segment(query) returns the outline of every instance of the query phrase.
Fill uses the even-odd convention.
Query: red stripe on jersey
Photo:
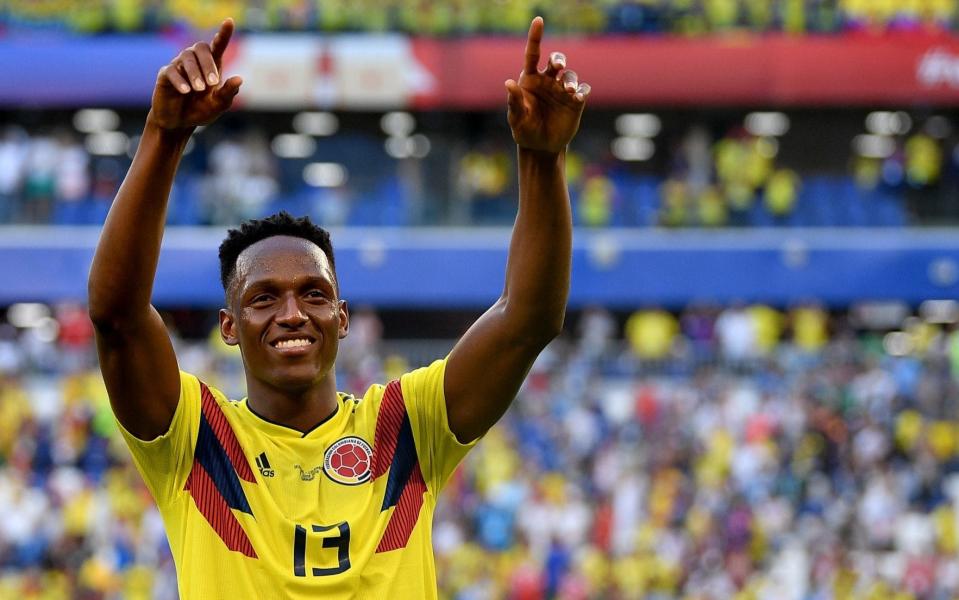
[[[374,440],[374,446],[372,470],[372,478],[375,479],[387,472],[392,462],[396,449],[399,432],[406,413],[405,403],[403,399],[400,381],[395,379],[386,386],[379,410]]]
[[[253,471],[245,456],[233,430],[210,390],[204,383],[200,381],[202,404],[202,411],[213,431],[230,460],[239,477],[247,482],[255,482]]]
[[[194,461],[185,489],[189,491],[199,511],[203,515],[226,545],[229,550],[239,552],[251,558],[258,558],[250,540],[217,488],[208,473],[198,461]]]
[[[423,497],[426,491],[426,485],[419,466],[418,461],[414,466],[410,477],[391,516],[377,549],[375,553],[386,552],[406,547],[419,516],[420,509],[423,503]]]

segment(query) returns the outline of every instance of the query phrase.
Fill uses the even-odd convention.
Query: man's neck
[[[264,419],[304,433],[310,431],[333,414],[337,408],[338,404],[335,376],[331,373],[316,385],[297,391],[283,390],[247,376],[248,397],[247,402],[251,410]]]

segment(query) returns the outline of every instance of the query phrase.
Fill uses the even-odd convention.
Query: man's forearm
[[[90,313],[94,321],[115,319],[133,315],[149,306],[163,232],[168,198],[182,151],[193,129],[172,131],[160,129],[148,117],[134,160],[109,212],[95,253],[88,284]]]
[[[507,315],[518,333],[537,339],[551,339],[561,331],[569,292],[572,233],[571,211],[565,175],[565,153],[554,154],[527,150],[520,148],[518,152],[519,178],[519,208],[511,239],[504,295]]]

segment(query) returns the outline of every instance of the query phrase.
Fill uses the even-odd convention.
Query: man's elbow
[[[561,313],[556,316],[533,315],[529,318],[525,319],[523,324],[516,328],[518,342],[527,347],[534,348],[538,353],[563,332],[565,314]]]
[[[105,293],[94,285],[88,285],[88,295],[87,308],[88,316],[98,332],[105,333],[122,329],[124,321],[130,321],[129,308],[113,300]]]
[[[111,322],[115,320],[116,312],[106,300],[95,284],[92,275],[88,283],[87,298],[87,307],[88,315],[93,324],[99,329],[104,327],[108,327]]]
[[[543,341],[545,346],[556,338],[563,332],[565,319],[565,310],[563,310],[539,320],[538,327],[538,333]]]
[[[101,304],[94,301],[92,297],[88,297],[88,305],[87,310],[89,319],[97,329],[101,329],[109,325],[112,320],[109,313]]]
[[[98,309],[88,309],[88,316],[94,327],[95,331],[102,335],[118,331],[121,327],[120,323],[120,319],[108,312]]]
[[[528,348],[538,353],[563,332],[565,317],[565,306],[558,308],[553,308],[546,306],[533,306],[528,303],[517,303],[504,296],[494,305],[494,309],[499,315],[497,320],[503,324],[503,331],[507,332],[513,345]]]

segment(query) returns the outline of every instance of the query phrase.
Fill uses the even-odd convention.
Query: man
[[[436,598],[437,588],[430,540],[432,516],[438,492],[467,450],[504,414],[536,356],[562,328],[570,275],[571,219],[564,173],[565,148],[577,130],[589,87],[565,66],[565,56],[553,52],[546,69],[538,70],[543,21],[536,17],[530,26],[524,69],[517,80],[507,80],[508,120],[518,147],[520,197],[502,297],[467,331],[448,357],[356,398],[337,392],[334,365],[338,343],[350,328],[347,304],[341,297],[328,234],[308,221],[283,214],[247,223],[230,233],[219,251],[227,306],[220,311],[220,330],[225,343],[240,346],[249,397],[234,403],[192,375],[181,372],[161,318],[150,302],[168,196],[182,150],[195,127],[208,124],[229,108],[242,83],[238,76],[221,81],[221,60],[234,28],[231,20],[224,22],[211,44],[197,43],[160,70],[137,154],[107,218],[93,262],[89,283],[89,311],[95,326],[102,373],[122,432],[165,520],[183,599],[344,598]]]

